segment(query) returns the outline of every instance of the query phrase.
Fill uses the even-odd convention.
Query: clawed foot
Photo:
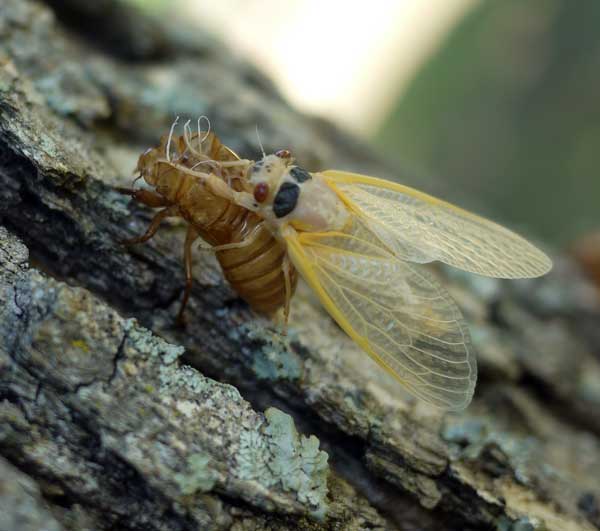
[[[130,188],[120,187],[115,187],[114,190],[123,195],[128,195],[132,196],[135,194],[135,190]]]
[[[117,241],[119,244],[125,246],[129,246],[141,243],[143,243],[144,239],[140,237],[136,237],[134,238],[126,239]]]
[[[187,321],[185,317],[185,314],[182,308],[179,312],[176,319],[175,323],[177,328],[185,329],[187,325]]]

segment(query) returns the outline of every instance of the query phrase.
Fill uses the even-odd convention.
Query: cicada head
[[[286,175],[289,167],[293,162],[293,158],[288,150],[281,150],[273,154],[267,155],[253,165],[249,171],[249,181],[253,188],[254,197],[257,202],[263,205],[271,203],[274,199],[275,195]]]
[[[155,172],[155,166],[157,161],[161,155],[161,149],[160,148],[150,148],[140,155],[135,171],[140,177],[144,178],[147,183],[151,185],[156,185]]]
[[[258,212],[273,227],[277,228],[289,224],[299,229],[307,231],[332,230],[344,225],[346,219],[345,208],[335,194],[318,175],[314,175],[297,165],[288,150],[280,150],[274,154],[266,156],[251,167],[249,181],[253,188],[253,195],[258,207]]]

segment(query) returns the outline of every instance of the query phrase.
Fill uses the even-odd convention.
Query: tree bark
[[[305,286],[294,297],[289,335],[283,338],[275,325],[253,314],[224,282],[212,255],[195,253],[195,281],[185,330],[173,325],[184,281],[181,259],[184,230],[180,223],[170,223],[147,245],[126,248],[118,242],[142,233],[152,215],[113,190],[129,184],[137,156],[167,130],[174,117],[208,115],[217,134],[235,151],[256,157],[255,127],[258,123],[266,150],[289,147],[308,168],[343,167],[393,178],[389,167],[364,146],[326,122],[296,113],[261,74],[203,33],[149,19],[118,2],[36,2],[5,0],[0,15],[0,450],[3,487],[0,491],[1,523],[12,530],[27,505],[28,528],[85,529],[515,529],[588,530],[600,528],[600,336],[600,304],[594,291],[567,257],[556,256],[556,270],[544,279],[509,283],[438,269],[467,316],[479,355],[480,379],[473,404],[462,414],[444,415],[408,397],[333,324]]]

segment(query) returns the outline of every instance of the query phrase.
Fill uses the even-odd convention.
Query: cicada
[[[470,403],[476,382],[476,362],[464,318],[449,294],[421,264],[439,261],[462,270],[486,276],[510,279],[538,277],[552,269],[551,260],[532,244],[508,229],[451,204],[401,184],[364,175],[334,170],[311,172],[298,165],[289,150],[281,150],[255,161],[242,159],[219,143],[215,136],[191,132],[187,123],[183,135],[175,141],[175,154],[163,143],[140,157],[139,171],[156,191],[131,192],[133,196],[151,206],[165,206],[141,241],[154,234],[161,219],[169,215],[183,217],[189,224],[185,253],[188,285],[186,301],[191,281],[191,243],[199,236],[212,245],[231,285],[257,310],[270,313],[283,305],[287,317],[298,271],[330,315],[355,342],[413,395],[439,408],[458,411]]]

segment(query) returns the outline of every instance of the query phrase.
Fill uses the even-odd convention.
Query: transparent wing
[[[296,267],[317,294],[325,307],[346,333],[376,361],[415,395],[431,404],[444,409],[462,409],[468,405],[472,397],[476,380],[476,361],[471,349],[469,335],[461,313],[445,290],[433,279],[415,266],[401,260],[380,244],[374,242],[370,233],[358,218],[354,218],[352,224],[344,232],[302,233],[287,238],[289,255]]]
[[[422,263],[437,260],[461,269],[487,276],[503,278],[521,278],[536,277],[547,273],[552,267],[551,260],[541,251],[520,236],[499,225],[414,189],[384,180],[339,171],[327,171],[321,173],[329,185],[334,188],[346,203],[365,223],[368,227],[394,254],[405,260]]]

